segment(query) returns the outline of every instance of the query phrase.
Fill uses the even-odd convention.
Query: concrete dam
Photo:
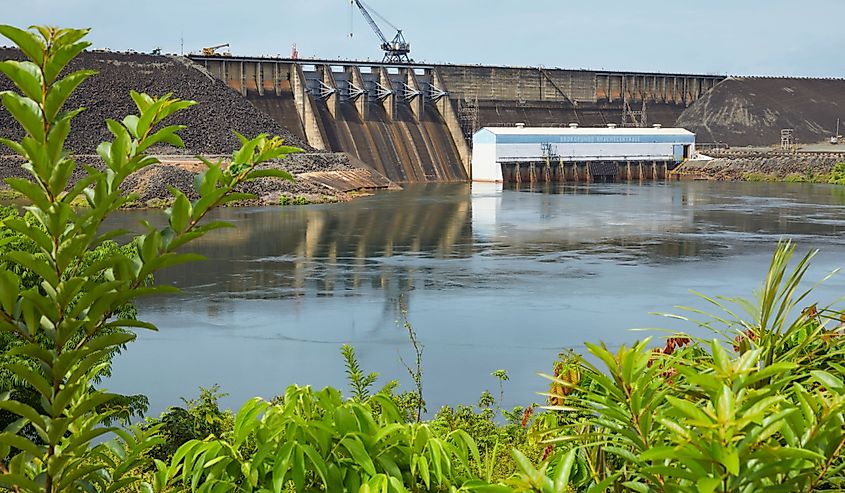
[[[470,178],[471,136],[480,127],[525,124],[529,126],[551,126],[574,123],[584,126],[612,125],[639,126],[658,124],[673,126],[682,112],[723,80],[722,76],[587,71],[522,67],[498,67],[455,65],[390,64],[386,63],[190,55],[191,59],[281,124],[317,149],[348,153],[395,182],[444,182],[465,181]]]

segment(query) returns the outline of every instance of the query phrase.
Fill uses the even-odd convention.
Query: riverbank
[[[256,198],[232,204],[243,206],[304,204],[345,202],[364,191],[399,187],[367,166],[344,153],[321,153],[290,154],[286,159],[269,164],[264,167],[283,169],[294,175],[294,182],[272,178],[262,178],[243,185],[238,191],[254,194]],[[124,191],[136,194],[137,198],[128,206],[134,208],[161,208],[169,206],[172,197],[167,187],[172,186],[182,191],[191,199],[197,198],[193,188],[194,177],[203,170],[204,165],[196,158],[177,155],[157,156],[161,163],[144,169],[128,177],[123,187]],[[7,201],[15,198],[15,193],[1,181],[11,177],[28,177],[27,173],[21,166],[22,160],[13,156],[0,156],[0,198]],[[96,155],[82,155],[76,157],[79,163],[90,163],[97,167],[103,166]],[[83,176],[83,170],[79,167],[70,180],[71,185]],[[227,158],[221,156],[207,156],[211,159]]]
[[[712,159],[698,159],[688,161],[674,172],[683,179],[701,179],[721,181],[755,181],[788,182],[831,183],[845,178],[845,153],[813,153],[807,152],[789,153],[758,151],[748,152],[738,151],[724,152],[708,153]]]

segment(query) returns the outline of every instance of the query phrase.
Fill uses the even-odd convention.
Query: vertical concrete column
[[[349,76],[348,80],[350,80],[354,86],[362,90],[366,91],[366,89],[362,75],[357,65],[353,65],[346,68],[349,72]],[[366,117],[366,92],[365,92],[354,99],[354,103],[357,110],[362,119]]]
[[[633,101],[637,101],[639,89],[639,85],[638,83],[639,77],[635,74],[632,78],[631,91],[632,95],[631,100]]]
[[[628,82],[626,79],[625,74],[619,75],[619,94],[622,98],[623,103],[628,99],[627,90],[628,92]]]
[[[471,179],[471,151],[469,146],[464,138],[459,118],[451,99],[448,94],[439,99],[436,103],[437,108],[446,123],[448,129],[453,141],[456,146],[463,165],[468,177]],[[445,86],[442,79],[436,69],[432,69],[431,77],[434,85],[445,91],[449,90]]]
[[[240,61],[240,81],[241,93],[245,98],[247,95],[246,79],[244,61]]]
[[[638,161],[638,179],[641,183],[644,179],[644,168],[643,163],[642,161]]]
[[[301,66],[297,64],[292,65],[291,82],[295,102],[305,133],[308,144],[315,148],[325,150],[329,148],[326,144],[326,140],[322,134],[317,118],[317,114],[311,96],[307,90],[306,79]]]
[[[656,161],[653,161],[652,164],[652,176],[653,180],[657,181],[659,179],[658,174],[658,170]]]
[[[256,81],[258,94],[261,96],[264,96],[264,76],[263,72],[264,64],[260,61],[256,63]]]
[[[320,67],[321,73],[321,79],[324,84],[335,91],[325,99],[328,109],[332,117],[336,119],[339,111],[339,95],[337,85],[334,79],[330,65],[323,65]]]
[[[626,161],[626,179],[627,181],[631,181],[632,178],[631,173],[631,165],[630,161]]]
[[[377,78],[378,82],[383,88],[388,89],[393,92],[381,99],[381,103],[385,109],[388,117],[392,120],[394,119],[397,104],[395,90],[390,75],[385,67],[377,67]]]
[[[273,64],[273,84],[276,97],[281,95],[281,78],[279,65],[278,61]]]
[[[402,69],[406,85],[413,91],[417,93],[416,95],[407,100],[412,112],[418,120],[421,118],[424,110],[424,101],[422,91],[413,68],[407,67]]]

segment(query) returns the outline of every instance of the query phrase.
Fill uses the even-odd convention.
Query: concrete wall
[[[538,68],[492,67],[456,65],[444,65],[436,67],[452,98],[468,98],[472,99],[521,102],[526,101],[549,101],[568,102],[573,104],[607,102],[626,100],[632,103],[659,102],[687,105],[692,103],[725,78],[720,76],[608,72]]]
[[[203,66],[209,75],[222,81],[297,134],[305,136],[309,144],[318,149],[349,153],[392,180],[399,182],[446,182],[467,180],[469,171],[469,147],[462,137],[460,124],[448,98],[435,96],[431,88],[436,78],[432,67],[395,68],[377,64],[351,64],[337,61],[313,63],[276,59],[194,56],[193,61]]]
[[[500,67],[457,65],[417,65],[399,66],[374,62],[360,62],[192,56],[194,61],[204,66],[210,75],[223,81],[296,133],[306,136],[313,147],[348,152],[399,181],[447,181],[471,176],[470,135],[480,127],[507,125],[522,122],[529,126],[558,126],[574,122],[584,126],[603,126],[610,123],[626,125],[633,122],[673,126],[684,109],[712,89],[724,77],[703,75],[636,73],[554,69],[535,67]],[[451,160],[458,160],[463,169],[459,174]]]

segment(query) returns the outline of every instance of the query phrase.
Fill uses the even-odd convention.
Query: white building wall
[[[524,161],[535,162],[544,160],[544,145],[551,146],[550,153],[566,162],[607,161],[644,161],[679,162],[683,157],[683,148],[687,149],[687,158],[695,155],[694,134],[683,129],[597,128],[496,128],[490,127],[481,129],[473,135],[473,151],[471,169],[472,181],[502,181],[502,163]]]
[[[473,147],[471,167],[471,177],[473,181],[485,181],[500,182],[503,180],[501,166],[497,161],[496,152],[496,143],[475,143]]]

